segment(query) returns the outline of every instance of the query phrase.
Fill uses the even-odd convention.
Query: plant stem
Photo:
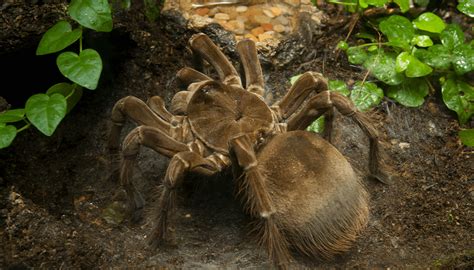
[[[26,125],[17,130],[17,134],[18,133],[22,131],[25,130],[31,126],[31,123],[28,122]]]
[[[81,30],[81,35],[79,39],[79,52],[82,52],[82,39],[83,35],[82,37],[82,32]],[[82,26],[80,26],[80,27],[82,31]]]

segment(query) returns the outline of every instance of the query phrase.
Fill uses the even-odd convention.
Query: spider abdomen
[[[351,166],[338,150],[316,134],[304,131],[293,131],[275,136],[258,153],[259,166],[265,174],[266,184],[276,211],[274,219],[280,229],[284,232],[286,239],[291,247],[308,256],[330,258],[334,255],[348,250],[362,230],[366,227],[369,213],[368,206],[368,195],[363,185],[354,172]]]

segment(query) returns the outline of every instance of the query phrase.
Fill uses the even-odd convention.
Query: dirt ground
[[[115,181],[109,179],[107,152],[105,148],[110,122],[110,111],[117,100],[130,94],[145,100],[152,95],[160,95],[168,104],[178,88],[174,74],[181,68],[191,64],[191,56],[186,47],[188,37],[201,30],[211,36],[236,63],[237,58],[234,49],[235,43],[231,35],[215,25],[199,30],[186,29],[183,17],[173,13],[164,13],[158,23],[146,22],[139,4],[134,4],[131,11],[117,13],[114,32],[107,34],[88,33],[84,46],[94,47],[102,54],[106,66],[98,90],[85,92],[79,104],[63,122],[52,137],[45,137],[32,128],[20,134],[11,147],[0,151],[0,269],[90,269],[103,268],[212,269],[271,269],[266,256],[247,233],[249,220],[233,196],[233,186],[228,173],[208,179],[191,176],[181,190],[176,221],[177,246],[152,251],[146,243],[151,226],[156,189],[164,174],[168,160],[146,149],[142,151],[135,179],[148,200],[145,222],[133,224],[123,217],[124,193]],[[393,179],[392,186],[365,180],[371,199],[371,215],[368,227],[350,251],[329,262],[296,257],[291,268],[334,269],[422,269],[433,268],[456,269],[474,269],[474,149],[462,146],[456,136],[459,127],[455,115],[444,106],[437,94],[432,94],[421,108],[404,108],[387,99],[370,114],[381,133],[386,166]],[[1,96],[14,106],[21,106],[31,93],[42,92],[62,78],[55,68],[54,57],[38,57],[33,54],[41,34],[65,14],[64,4],[52,1],[20,2],[10,1],[0,5],[0,64],[2,72]],[[328,23],[297,32],[274,51],[264,53],[262,60],[268,90],[276,101],[288,89],[290,77],[310,70],[323,73],[331,79],[340,79],[348,82],[363,78],[364,72],[348,63],[342,54],[337,58],[333,49],[345,32],[340,25]],[[348,158],[362,177],[366,175],[368,142],[359,129],[348,120],[338,116],[334,143]],[[334,22],[338,21],[334,10],[328,9]]]

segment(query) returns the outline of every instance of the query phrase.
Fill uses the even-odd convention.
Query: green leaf
[[[330,91],[336,92],[341,94],[345,96],[349,96],[350,92],[345,82],[340,80],[329,80],[328,85]]]
[[[92,90],[96,89],[100,76],[102,69],[102,61],[99,54],[95,50],[91,49],[86,49],[81,52],[80,55],[72,52],[65,52],[59,55],[57,59],[57,64],[62,74],[69,79],[74,82],[88,89]]]
[[[409,64],[411,59],[411,55],[407,52],[403,52],[399,54],[396,59],[396,64],[395,68],[397,72],[402,72],[406,70]]]
[[[339,41],[336,47],[339,49],[344,50],[344,51],[348,49],[349,47],[348,43],[346,41],[342,40],[340,41]]]
[[[25,111],[25,109],[14,109],[12,110],[8,110],[1,113],[0,114],[0,123],[7,123],[16,122],[20,121],[24,119]]]
[[[388,1],[389,0],[359,0],[359,5],[364,8],[367,8],[369,4],[370,5],[373,6],[380,7],[384,6]]]
[[[466,44],[462,44],[454,48],[453,52],[452,50],[453,56],[452,63],[454,67],[455,72],[459,75],[461,75],[473,70],[474,70],[474,50],[470,45]]]
[[[457,46],[463,44],[464,44],[465,37],[464,34],[459,25],[455,24],[451,24],[447,26],[445,30],[441,32],[440,37],[442,44],[446,47],[452,50],[453,49]]]
[[[354,86],[351,93],[351,99],[356,107],[361,111],[365,111],[379,104],[384,96],[382,89],[378,88],[376,84],[368,82],[363,83],[358,81]]]
[[[457,113],[460,123],[463,124],[467,122],[471,117],[474,113],[474,87],[473,87],[464,81],[458,78],[448,78],[443,84],[442,82],[442,94],[443,100],[447,107]]]
[[[386,35],[389,41],[395,44],[398,44],[404,48],[409,48],[409,44],[415,35],[415,30],[411,22],[407,18],[397,15],[392,15],[380,23],[379,27],[382,33]]]
[[[348,57],[349,62],[353,64],[361,64],[365,62],[368,57],[368,55],[366,51],[363,48],[359,47],[349,47],[346,52]]]
[[[27,117],[30,122],[44,134],[48,136],[51,136],[61,121],[64,117],[66,113],[67,107],[67,103],[65,98],[60,94],[55,93],[50,96],[43,94],[37,94],[32,96],[27,100],[25,108]]]
[[[296,75],[290,78],[290,84],[292,85],[304,74],[298,74],[300,75]]]
[[[70,16],[76,21],[83,26],[100,32],[110,32],[112,29],[112,19],[110,6],[107,0],[72,0],[69,6],[68,11]]]
[[[424,50],[420,49],[415,52],[415,56],[425,63],[433,67],[438,69],[447,70],[451,67],[452,55],[449,49],[439,43],[428,48],[428,50]]]
[[[396,85],[401,83],[404,78],[403,74],[396,72],[396,66],[395,55],[391,53],[386,53],[382,50],[380,50],[375,54],[371,55],[363,64],[366,69],[370,70],[371,74],[375,76],[378,79],[387,84],[392,85]]]
[[[409,10],[410,6],[410,1],[408,0],[394,0],[394,1],[400,8],[400,9],[403,13]]]
[[[440,33],[444,30],[446,26],[443,20],[438,16],[433,13],[429,12],[425,12],[418,17],[413,21],[413,23],[418,29],[426,31],[433,33]]]
[[[458,10],[472,18],[473,16],[474,18],[474,1],[472,0],[458,0],[459,3],[457,7]]]
[[[79,86],[75,84],[65,83],[59,83],[54,85],[47,90],[46,94],[50,96],[55,93],[61,94],[62,95],[66,98],[67,102],[67,112],[65,113],[69,113],[72,109],[78,102],[82,96],[83,92],[82,88]]]
[[[82,29],[78,28],[73,30],[71,26],[68,22],[64,21],[59,21],[44,34],[40,42],[36,51],[36,55],[43,55],[51,53],[57,52],[67,47],[72,44],[80,38],[82,34]]]
[[[459,136],[462,143],[467,146],[474,147],[474,129],[467,129],[459,131]]]
[[[433,42],[429,36],[425,35],[418,35],[414,37],[411,42],[414,45],[416,45],[420,47],[429,47],[433,45]]]
[[[402,84],[395,86],[391,86],[388,88],[387,95],[395,100],[399,103],[405,106],[410,107],[416,107],[421,106],[424,102],[424,98],[429,92],[429,87],[426,81],[418,78],[410,79],[405,80]]]
[[[317,133],[322,133],[324,130],[325,124],[325,120],[324,116],[321,116],[311,123],[307,128],[307,131],[309,131]]]
[[[417,58],[411,55],[410,54],[410,58],[409,63],[405,71],[405,75],[408,77],[412,78],[417,77],[422,77],[427,75],[431,73],[433,69],[431,67],[417,59]]]
[[[4,126],[0,126],[0,149],[10,146],[16,136],[17,132],[17,130],[15,126],[10,125],[6,125]]]

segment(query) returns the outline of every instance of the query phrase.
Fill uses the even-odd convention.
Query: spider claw
[[[380,172],[382,171],[379,172],[375,174],[369,174],[368,177],[369,179],[377,181],[387,185],[392,185],[393,183],[393,181],[392,176],[388,175],[384,172]]]

